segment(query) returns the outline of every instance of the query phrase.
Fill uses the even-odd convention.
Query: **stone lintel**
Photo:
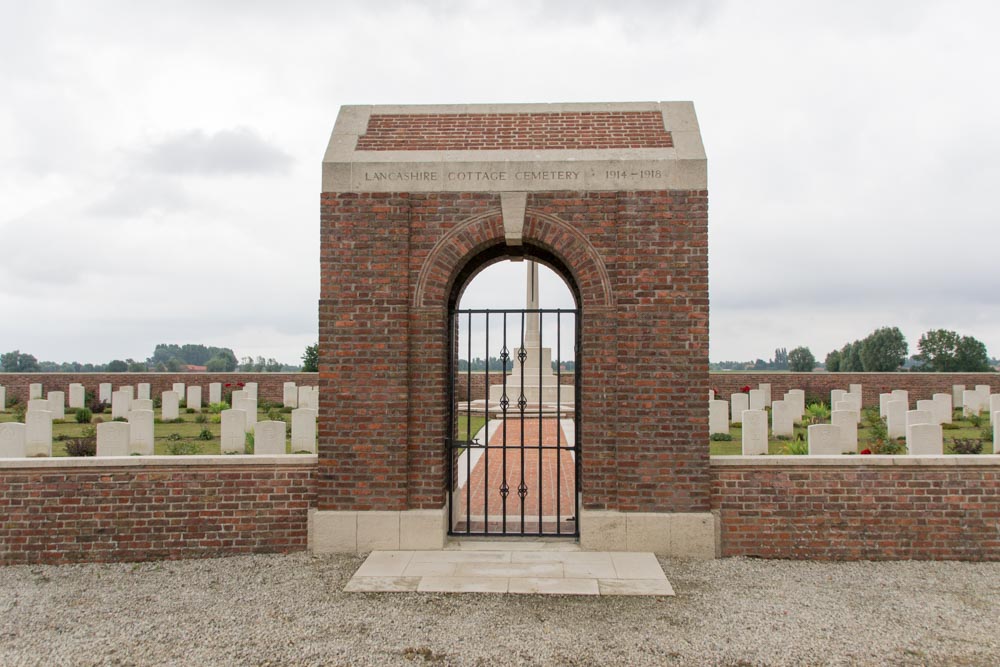
[[[362,553],[378,550],[435,550],[444,548],[447,531],[447,511],[443,509],[392,511],[342,511],[309,509],[308,518],[308,549],[314,553]]]
[[[719,556],[720,549],[718,517],[711,512],[699,513],[658,513],[626,512],[580,509],[580,543],[582,548],[589,551],[650,551],[663,556],[686,558],[711,559]]]

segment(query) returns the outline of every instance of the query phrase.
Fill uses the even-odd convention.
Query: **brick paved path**
[[[524,515],[524,532],[556,532],[557,515],[563,532],[575,532],[575,458],[568,448],[564,431],[557,418],[529,419],[507,418],[506,423],[506,449],[504,445],[504,424],[498,427],[471,472],[469,485],[458,493],[456,510],[461,521],[456,530],[465,531],[466,503],[469,503],[472,531],[483,531],[483,517],[489,513],[489,532],[503,532],[503,519],[506,515],[507,532],[522,533],[522,502],[517,491],[523,480],[526,492],[523,503]],[[509,489],[505,506],[500,486],[505,478]],[[539,531],[539,512],[541,508],[543,530]],[[539,443],[553,448],[538,450]],[[522,426],[525,449],[521,450]],[[561,448],[555,449],[557,441]]]

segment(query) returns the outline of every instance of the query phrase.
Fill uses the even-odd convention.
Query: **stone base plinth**
[[[618,551],[641,552],[650,551],[663,556],[688,558],[711,559],[719,556],[719,529],[717,516],[712,513],[651,513],[580,510],[581,548],[591,551]]]
[[[444,548],[447,532],[447,511],[443,508],[439,510],[377,511],[348,511],[310,510],[308,517],[308,550],[314,553],[362,553],[377,550],[435,550]]]

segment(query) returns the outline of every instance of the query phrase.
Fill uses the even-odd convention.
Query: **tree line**
[[[210,347],[198,344],[158,344],[150,357],[144,360],[126,359],[115,359],[103,364],[68,362],[39,361],[34,355],[15,350],[0,355],[0,368],[3,372],[16,373],[49,372],[181,372],[187,370],[189,366],[204,367],[207,372],[292,372],[300,370],[299,366],[285,364],[272,358],[246,356],[239,360],[231,348]]]

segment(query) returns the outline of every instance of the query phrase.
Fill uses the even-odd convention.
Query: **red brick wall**
[[[707,192],[530,193],[523,236],[526,249],[551,254],[567,265],[581,298],[582,487],[585,508],[636,511],[707,511],[709,504],[706,395],[708,389]],[[461,269],[506,243],[497,193],[410,193],[354,194],[325,193],[321,196],[320,413],[318,504],[321,509],[397,509],[442,507],[446,485],[444,445],[447,426],[447,303]]]
[[[235,384],[241,382],[258,382],[258,399],[281,403],[283,396],[283,382],[294,382],[300,386],[314,386],[318,384],[318,373],[20,373],[0,373],[0,385],[7,387],[8,397],[15,396],[26,402],[29,394],[29,384],[42,383],[45,392],[56,390],[66,392],[68,401],[68,386],[73,383],[81,383],[96,396],[101,383],[110,382],[116,388],[128,385],[135,387],[140,383],[149,383],[151,387],[151,397],[158,397],[162,392],[171,390],[174,382],[182,382],[186,385],[197,385],[202,387],[202,400],[208,402],[208,385],[214,382]]]
[[[833,560],[946,559],[1000,561],[1000,466],[856,465],[834,466],[741,466],[712,466],[712,509],[721,514],[723,556]]]
[[[917,400],[930,399],[934,393],[951,393],[953,384],[964,384],[967,389],[973,389],[978,384],[990,384],[993,393],[1000,393],[1000,373],[744,373],[715,372],[710,375],[710,386],[719,392],[719,397],[728,400],[730,394],[739,392],[741,387],[748,385],[755,389],[761,382],[772,384],[772,398],[780,398],[788,389],[803,389],[807,397],[816,396],[828,402],[831,389],[847,389],[851,383],[862,384],[864,405],[877,405],[879,393],[900,389],[908,390],[911,403]]]
[[[365,134],[359,137],[355,149],[360,151],[467,150],[518,150],[648,148],[673,146],[671,133],[664,129],[662,112],[658,111],[614,112],[511,113],[475,114],[375,114],[370,117]]]
[[[314,463],[300,465],[207,467],[173,466],[12,469],[0,470],[0,564],[55,563],[82,561],[132,561],[222,556],[232,554],[301,551],[307,547],[306,514],[314,502]]]

